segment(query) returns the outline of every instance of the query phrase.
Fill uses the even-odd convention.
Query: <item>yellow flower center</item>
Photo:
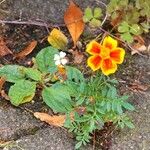
[[[101,50],[100,55],[102,58],[103,59],[109,59],[110,57],[110,49],[109,49],[105,47],[104,46]]]

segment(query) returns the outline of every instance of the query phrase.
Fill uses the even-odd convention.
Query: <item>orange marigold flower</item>
[[[107,36],[103,41],[102,45],[95,41],[91,41],[87,46],[86,52],[87,52],[92,55],[88,58],[87,63],[90,68],[94,71],[101,69],[104,75],[108,75],[113,73],[116,72],[117,68],[117,64],[119,64],[123,63],[124,58],[125,54],[125,50],[119,47],[118,48],[118,44],[117,40],[114,39],[109,36]]]

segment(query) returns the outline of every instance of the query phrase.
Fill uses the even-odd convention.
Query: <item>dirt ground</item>
[[[119,71],[116,76],[120,83],[120,93],[122,94],[127,93],[131,95],[130,102],[134,104],[136,108],[136,111],[129,113],[135,125],[135,129],[131,130],[125,129],[122,131],[114,131],[112,138],[109,144],[109,148],[100,146],[104,149],[115,150],[150,150],[150,89],[143,90],[145,87],[150,85],[150,62],[149,53],[144,54],[144,56],[137,55],[131,56],[128,50],[126,57],[125,62],[119,69]],[[34,111],[50,111],[40,99],[36,98],[32,104],[26,104],[19,108],[14,107],[10,105],[10,103],[0,97],[0,141],[11,141],[8,145],[7,150],[19,150],[19,149],[26,150],[73,150],[75,143],[74,139],[72,139],[72,135],[67,133],[66,130],[58,128],[51,127],[40,121],[35,119],[28,109]],[[38,0],[34,1],[28,0],[6,0],[1,4],[0,2],[0,19],[7,20],[11,20],[32,21],[30,22],[39,21],[49,23],[55,25],[59,24],[63,24],[63,14],[66,9],[68,4],[68,0]],[[38,41],[38,45],[32,54],[27,57],[26,61],[31,59],[40,49],[49,44],[46,41],[42,42],[42,41],[48,34],[48,33],[45,27],[34,26],[30,25],[2,24],[0,27],[0,36],[3,36],[6,40],[7,45],[14,53],[21,50],[33,39]],[[88,0],[76,0],[77,4],[83,9],[88,6],[100,5],[103,9],[103,6],[98,3],[98,1]],[[4,64],[15,63],[11,57],[0,58],[0,64]],[[87,149],[92,150],[94,146],[92,144],[82,149]],[[146,38],[147,40],[147,46],[150,42],[150,35]],[[64,32],[68,35],[67,29],[62,28]],[[94,148],[98,150],[101,148],[98,146]],[[24,60],[19,64],[23,64],[26,62]],[[106,3],[108,1],[102,0]],[[6,150],[5,148],[0,148],[1,149]],[[104,137],[103,139],[107,141]]]

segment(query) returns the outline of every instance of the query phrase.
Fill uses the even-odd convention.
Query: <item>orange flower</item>
[[[113,73],[116,72],[117,68],[117,64],[121,64],[123,62],[125,54],[125,50],[119,47],[118,46],[117,48],[118,44],[117,40],[114,39],[109,36],[107,38],[106,36],[102,44],[100,44],[95,41],[91,41],[87,46],[86,52],[87,52],[93,56],[90,56],[87,61],[88,66],[94,71],[101,69],[104,75],[108,75]]]

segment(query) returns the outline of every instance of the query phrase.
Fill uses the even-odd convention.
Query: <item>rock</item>
[[[150,150],[150,87],[147,91],[134,93],[133,97],[133,101],[136,110],[133,112],[129,113],[129,115],[133,120],[134,125],[135,123],[135,129],[126,129],[122,130],[117,134],[115,134],[113,139],[112,146],[110,149],[111,150]],[[150,66],[149,68],[150,62],[150,58],[139,57],[134,60],[134,67],[136,67],[138,71],[142,73],[142,75],[140,75],[140,80],[142,83],[143,84],[150,85],[150,74],[149,76],[150,70]],[[134,82],[135,79],[131,80]],[[137,77],[138,79],[138,74]]]
[[[0,140],[7,140],[5,141],[17,139],[21,137],[29,134],[33,134],[39,129],[43,126],[43,123],[38,120],[36,120],[33,116],[33,115],[28,112],[21,110],[21,109],[10,106],[10,104],[3,103],[1,99],[0,102]]]
[[[75,142],[72,138],[67,135],[70,135],[63,130],[64,129],[58,128],[54,128],[50,127],[48,128],[37,131],[38,132],[34,135],[27,136],[20,139],[16,141],[16,142],[12,148],[9,148],[9,150],[21,150],[18,148],[21,148],[25,150],[74,150]],[[92,147],[88,147],[87,150],[92,150]],[[84,150],[85,148],[81,149]]]
[[[6,2],[8,7],[8,11],[10,12],[8,16],[8,19],[17,19],[37,21],[43,21],[57,24],[58,23],[63,23],[63,19],[64,13],[69,4],[69,0],[36,0],[36,3],[35,1],[27,0],[17,0],[11,1],[13,0],[7,0]],[[75,1],[83,10],[88,6],[92,7],[91,6],[95,5],[103,7],[105,10],[104,5],[103,5],[99,2],[95,0],[75,0]],[[108,0],[102,0],[102,2],[106,2]],[[11,13],[12,12],[14,13]]]

